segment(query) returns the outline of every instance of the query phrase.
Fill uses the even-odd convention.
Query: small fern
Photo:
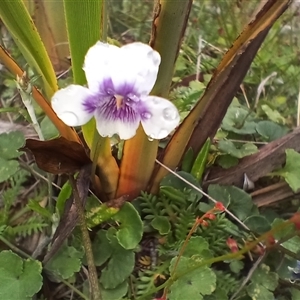
[[[47,224],[42,222],[40,218],[38,217],[33,216],[25,221],[24,223],[18,224],[14,226],[7,226],[5,230],[5,233],[11,236],[20,236],[24,237],[29,236],[35,233],[41,232],[46,226],[49,226]]]
[[[148,292],[155,287],[154,283],[155,277],[155,271],[147,269],[145,269],[143,270],[138,272],[138,276],[135,279],[135,290],[136,288],[135,294],[138,296],[144,295],[147,291]]]
[[[225,251],[227,252],[229,250],[227,245],[226,244],[226,240],[228,236],[225,232],[224,230],[224,226],[226,226],[227,222],[223,214],[221,215],[217,215],[216,219],[211,221],[209,221],[209,225],[207,226],[199,226],[197,232],[198,230],[198,234],[202,236],[209,244],[211,249],[215,255],[221,254]]]
[[[185,240],[185,239],[193,225],[193,224],[195,221],[196,216],[188,209],[186,210],[182,210],[178,215],[178,221],[175,225],[174,223],[175,230],[174,228],[174,234],[177,241],[180,241]]]
[[[137,199],[140,201],[139,204],[143,213],[144,215],[145,213],[145,219],[148,220],[152,220],[155,216],[160,215],[161,215],[161,212],[163,204],[162,204],[160,200],[159,202],[157,196],[149,194],[143,192],[139,198]]]
[[[165,274],[162,273],[157,270],[153,270],[145,269],[138,272],[138,276],[133,279],[134,284],[135,288],[135,292],[136,296],[141,296],[149,292],[162,283],[166,278]],[[149,296],[149,299],[153,299],[153,296]]]
[[[226,295],[230,295],[234,293],[237,289],[240,284],[240,280],[236,278],[231,274],[220,270],[214,270],[215,273],[217,277],[217,286],[216,290],[222,290]]]
[[[27,177],[29,173],[26,171],[21,169],[16,173],[8,180],[7,185],[8,186],[5,190],[1,192],[0,197],[1,208],[0,211],[0,225],[8,225],[9,223],[10,211],[14,205],[17,199],[22,187],[22,185],[27,179]]]

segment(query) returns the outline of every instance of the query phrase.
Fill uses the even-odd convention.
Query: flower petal
[[[142,114],[142,118],[141,122],[145,132],[150,138],[155,139],[161,139],[166,137],[170,132],[174,130],[179,123],[180,119],[178,111],[176,107],[168,100],[160,97],[153,96],[149,96],[145,98],[147,99],[143,99],[148,109],[148,113]]]
[[[101,42],[97,42],[96,44],[89,49],[85,57],[84,67],[83,68],[85,72],[88,84],[90,90],[94,92],[99,92],[99,86],[105,78],[110,78],[109,69],[110,71],[110,64],[116,59],[114,58],[120,56],[120,48],[116,46]]]
[[[53,109],[57,115],[63,122],[69,126],[78,126],[82,125],[86,123],[91,119],[93,115],[93,111],[87,111],[83,104],[85,100],[92,96],[91,92],[88,89],[78,85],[71,85],[66,88],[60,90],[56,92],[52,98],[51,103]]]
[[[140,119],[139,115],[131,115],[130,121],[127,118],[119,116],[114,118],[113,115],[108,114],[108,106],[104,107],[99,107],[95,113],[96,127],[98,131],[101,136],[106,137],[106,136],[111,137],[115,134],[119,135],[120,139],[126,140],[132,138],[136,133],[136,131],[139,125]]]
[[[111,64],[110,73],[110,77],[117,91],[124,86],[132,85],[134,86],[133,91],[138,96],[144,96],[148,95],[153,87],[156,80],[159,66],[161,60],[158,52],[152,49],[149,45],[138,42],[122,46]]]

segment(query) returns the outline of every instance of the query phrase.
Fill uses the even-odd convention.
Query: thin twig
[[[61,282],[65,284],[67,286],[73,291],[83,298],[85,300],[91,300],[88,297],[81,292],[75,287],[67,281],[61,278],[60,277]]]
[[[75,179],[74,179],[73,175],[69,175],[69,180],[73,190],[74,198],[75,203],[78,215],[80,228],[81,229],[85,251],[89,273],[89,279],[91,287],[92,300],[102,300],[101,296],[98,281],[98,277],[96,267],[94,263],[94,258],[92,249],[92,245],[86,223],[84,211],[82,206]]]
[[[202,49],[202,37],[200,34],[198,44],[198,53],[196,69],[196,81],[199,81],[201,69],[201,65]]]
[[[29,255],[11,243],[7,240],[4,236],[0,235],[0,241],[1,241],[6,245],[12,250],[16,253],[25,258],[31,258],[30,255]]]
[[[255,101],[254,108],[256,108],[258,104],[260,96],[263,91],[265,86],[269,80],[273,77],[277,76],[277,72],[272,72],[271,74],[262,80],[257,89],[257,93]]]
[[[207,41],[203,39],[202,38],[202,42],[206,43],[208,46],[215,50],[216,50],[221,53],[224,53],[228,50],[226,49],[222,49],[215,46]]]
[[[254,272],[258,267],[261,262],[265,256],[266,255],[266,251],[264,254],[259,257],[250,270],[238,289],[232,296],[230,299],[230,300],[234,300],[235,298],[242,290],[249,281],[251,278]]]
[[[32,168],[23,161],[21,160],[19,160],[20,166],[24,169],[28,171],[39,178],[45,181],[46,182],[48,182],[48,179],[38,172]],[[89,189],[89,193],[93,196],[101,203],[103,202],[96,196],[94,192]],[[56,188],[60,190],[62,189],[61,187],[53,182],[51,182],[51,185]]]
[[[48,179],[32,168],[25,162],[21,160],[19,160],[19,163],[20,165],[23,169],[28,171],[39,178],[45,181],[46,182],[48,182]],[[61,187],[56,184],[52,182],[51,181],[51,185],[60,190],[61,190]]]
[[[242,92],[248,108],[249,110],[251,108],[248,98],[245,91],[243,83],[242,85],[241,83],[240,88]]]

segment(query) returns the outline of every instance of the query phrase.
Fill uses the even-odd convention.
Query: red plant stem
[[[176,269],[181,258],[192,235],[196,230],[199,225],[209,214],[212,214],[218,210],[215,207],[205,213],[201,218],[197,217],[185,240],[181,248],[176,261],[173,269],[171,273],[171,278],[174,276]],[[166,299],[167,290],[167,286],[164,290],[164,292],[162,298],[165,299]]]

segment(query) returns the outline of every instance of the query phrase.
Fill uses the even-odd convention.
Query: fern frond
[[[161,215],[162,205],[161,201],[158,201],[158,199],[156,195],[146,194],[148,193],[143,192],[139,198],[137,199],[141,202],[139,204],[141,208],[143,214],[146,214],[145,219],[150,220],[151,220],[156,216]]]
[[[8,212],[13,204],[17,198],[17,197],[20,192],[22,184],[27,180],[27,177],[29,173],[26,171],[21,169],[16,173],[15,173],[9,181],[10,185],[10,188],[6,189],[2,194],[1,200],[2,200],[4,204],[4,208],[5,212]]]
[[[214,270],[215,273],[217,277],[217,286],[216,290],[221,290],[225,292],[227,296],[228,295],[233,294],[238,288],[240,284],[240,279],[235,278],[232,274],[219,270]]]
[[[49,225],[47,224],[42,222],[39,218],[35,217],[31,217],[23,223],[13,226],[7,226],[5,233],[6,233],[11,236],[20,236],[24,237],[29,236],[35,233],[42,232],[43,228],[44,228]]]
[[[195,215],[191,210],[187,209],[188,210],[182,210],[182,211],[178,213],[178,217],[177,221],[174,225],[174,234],[177,241],[180,241],[185,240],[185,239],[193,225],[195,221]]]
[[[210,221],[208,226],[199,226],[197,230],[198,234],[202,236],[209,244],[212,251],[216,256],[221,255],[228,251],[228,247],[226,243],[227,238],[230,236],[225,230],[226,226],[228,226],[228,220],[226,219],[224,214],[218,214],[214,220]]]
[[[135,290],[136,288],[135,293],[137,296],[141,296],[150,291],[156,287],[158,282],[166,279],[164,274],[159,273],[158,271],[146,269],[138,272],[138,276],[135,277],[134,281]],[[149,299],[153,299],[153,297],[149,297]]]

